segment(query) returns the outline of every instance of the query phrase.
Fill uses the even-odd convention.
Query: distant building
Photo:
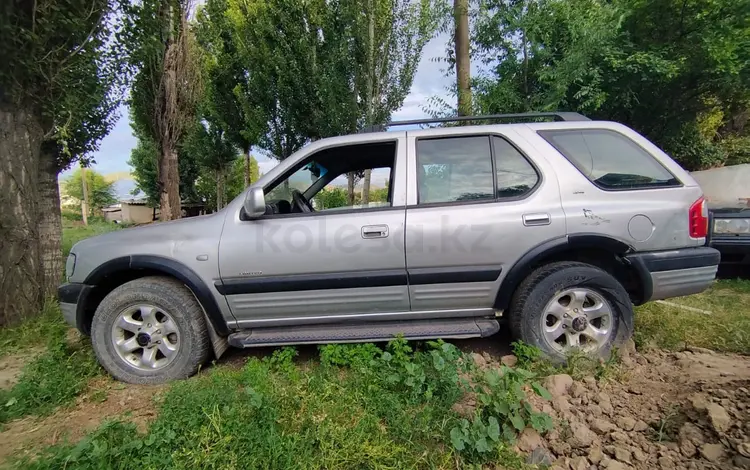
[[[103,209],[102,210],[105,220],[117,223],[142,224],[149,223],[158,220],[159,216],[159,209],[150,207],[145,198],[137,198],[135,199],[126,199],[122,200],[118,203]],[[201,203],[192,203],[182,202],[181,207],[183,217],[191,217],[205,214],[205,206]]]
[[[149,207],[145,198],[141,199],[136,199],[122,200],[118,203],[103,209],[102,211],[106,221],[139,224],[150,223],[158,218],[158,209]]]

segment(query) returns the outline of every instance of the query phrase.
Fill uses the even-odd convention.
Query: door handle
[[[368,225],[362,227],[361,231],[361,235],[363,239],[378,238],[383,238],[388,237],[389,229],[387,225]]]
[[[549,225],[551,222],[551,216],[547,213],[534,213],[530,214],[525,214],[522,216],[523,224],[526,226],[530,226]]]

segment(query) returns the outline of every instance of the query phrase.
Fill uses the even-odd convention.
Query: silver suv
[[[274,168],[216,214],[113,232],[77,243],[65,265],[68,282],[58,290],[65,320],[90,336],[100,363],[116,378],[127,382],[155,383],[193,375],[212,352],[218,358],[230,345],[236,347],[387,340],[399,334],[412,339],[486,337],[506,324],[515,337],[540,348],[553,359],[562,359],[573,346],[603,356],[633,333],[633,304],[701,292],[715,279],[719,253],[705,245],[708,212],[700,188],[688,173],[643,136],[618,123],[593,121],[572,112],[484,117],[527,122],[491,125],[446,127],[394,132],[374,132],[316,140]],[[385,202],[330,208],[323,195],[369,169],[375,186],[381,181]],[[551,115],[556,122],[528,122],[530,118]]]

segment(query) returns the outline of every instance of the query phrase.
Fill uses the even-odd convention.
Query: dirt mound
[[[551,463],[551,470],[704,469],[750,469],[750,358],[730,355],[721,355],[701,349],[675,353],[654,352],[645,354],[629,353],[623,359],[627,366],[625,375],[617,380],[596,381],[592,376],[576,382],[566,375],[547,377],[546,385],[554,397],[550,403],[534,399],[534,405],[550,414],[556,421],[555,429],[542,438],[528,428],[520,437],[517,446],[520,451],[528,454],[530,463]]]

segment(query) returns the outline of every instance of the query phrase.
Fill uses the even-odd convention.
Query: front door
[[[407,313],[410,307],[404,257],[405,223],[405,136],[402,132],[386,135],[374,134],[374,142],[323,149],[305,156],[287,172],[264,186],[266,201],[273,211],[255,220],[241,220],[239,205],[232,220],[227,219],[219,248],[221,288],[240,327],[326,322],[385,317]],[[368,204],[362,204],[361,183],[355,187],[353,206],[349,200],[347,173],[354,173],[356,180],[363,175],[364,166],[371,170],[370,198]],[[304,212],[297,208],[299,195],[303,197],[312,211]]]

